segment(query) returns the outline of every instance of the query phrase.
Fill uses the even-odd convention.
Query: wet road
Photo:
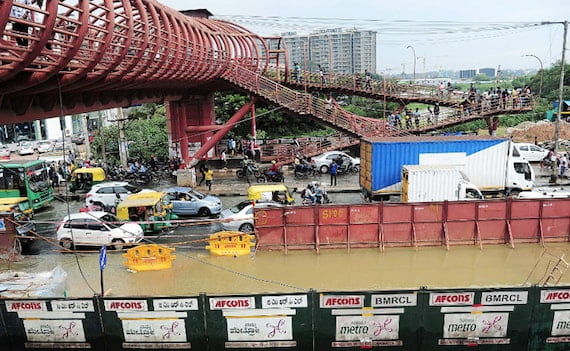
[[[76,213],[84,204],[84,200],[63,202],[55,200],[49,207],[35,213],[36,231],[50,241],[37,240],[28,248],[24,250],[24,255],[42,255],[59,249],[53,245],[55,241],[57,224],[69,213]],[[192,217],[182,216],[180,220],[188,220],[188,223],[183,223],[173,231],[156,236],[145,236],[148,242],[155,242],[161,244],[174,244],[180,242],[184,243],[175,246],[181,248],[203,248],[205,244],[201,240],[216,232],[223,230],[217,218]],[[232,172],[217,174],[217,185],[219,189],[224,183],[224,189],[229,188],[235,189],[233,193],[245,192],[248,186],[247,182],[236,178]],[[363,200],[359,193],[330,193],[333,202],[354,203],[362,203]],[[223,208],[228,208],[246,199],[246,196],[238,196],[234,195],[224,196],[215,187],[211,192],[219,195]],[[285,182],[291,190],[302,182],[310,182],[312,179],[322,181],[329,179],[324,177],[307,178],[296,181],[290,179]],[[175,185],[168,180],[160,180],[162,181],[151,189],[157,190],[163,190]],[[339,182],[348,183],[358,182],[358,175],[339,176]],[[295,203],[301,204],[299,193],[294,193]],[[207,188],[203,186],[196,189],[206,192]]]

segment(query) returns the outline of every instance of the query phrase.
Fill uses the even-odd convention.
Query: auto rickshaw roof
[[[17,204],[23,202],[28,201],[28,198],[26,197],[10,197],[8,198],[0,198],[0,205],[10,205]]]
[[[96,181],[101,181],[105,180],[105,172],[103,168],[97,167],[90,167],[88,168],[78,168],[73,171],[74,174],[92,174],[93,179],[91,180]]]
[[[158,200],[166,196],[166,192],[148,191],[146,192],[141,192],[133,194],[128,195],[127,198],[128,200],[143,199],[151,199]]]
[[[155,204],[159,202],[161,198],[155,198],[157,197],[153,198],[144,198],[128,199],[128,198],[124,200],[118,204],[118,208],[142,207],[154,206]]]
[[[267,192],[282,191],[286,191],[288,194],[288,189],[285,185],[281,184],[271,184],[263,185],[265,184],[262,184],[258,185],[251,185],[248,189],[248,199],[252,200],[256,200],[261,199],[261,193]]]

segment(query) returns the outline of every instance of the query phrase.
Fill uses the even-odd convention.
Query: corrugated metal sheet
[[[486,179],[486,175],[502,173],[502,182],[504,187],[504,177],[506,170],[506,158],[508,154],[508,139],[488,137],[436,137],[427,139],[423,137],[409,137],[405,138],[363,140],[363,144],[371,145],[369,155],[366,145],[361,148],[367,152],[360,156],[364,160],[361,178],[361,185],[372,192],[399,192],[400,188],[401,169],[403,165],[419,165],[419,155],[423,153],[465,153],[469,159],[469,164],[466,168],[466,172],[470,177],[470,181],[483,188],[497,185],[495,175],[492,179]],[[473,180],[470,173],[478,175]],[[493,164],[493,170],[488,169]],[[496,149],[490,149],[496,146]]]

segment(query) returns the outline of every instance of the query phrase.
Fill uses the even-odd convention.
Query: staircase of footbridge
[[[440,91],[439,87],[434,85],[414,84],[394,80],[366,78],[359,74],[353,75],[341,74],[329,72],[322,75],[318,72],[312,72],[301,70],[296,72],[283,68],[272,66],[264,72],[267,77],[293,89],[297,90],[327,94],[332,93],[364,97],[380,101],[396,103],[400,105],[395,112],[401,113],[409,103],[418,103],[435,106],[437,103],[440,107],[440,114],[438,119],[424,111],[419,124],[412,123],[405,131],[411,134],[421,134],[453,126],[477,119],[485,119],[490,132],[497,129],[498,116],[502,115],[524,113],[530,111],[534,108],[534,95],[524,93],[508,97],[504,99],[500,97],[495,98],[491,95],[448,89]]]

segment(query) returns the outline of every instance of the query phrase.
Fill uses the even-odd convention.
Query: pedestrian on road
[[[206,166],[205,169],[205,178],[206,186],[208,186],[208,191],[211,191],[211,188],[214,174],[213,170],[209,169]]]
[[[207,169],[206,161],[203,159],[201,159],[198,166],[198,169],[201,175],[201,179],[198,184],[200,187],[205,180],[205,173],[208,168]]]
[[[338,166],[337,162],[333,161],[330,166],[329,173],[330,171],[330,186],[336,186],[337,184],[337,178]]]
[[[223,168],[226,169],[227,169],[227,157],[226,152],[224,149],[221,154],[221,157],[220,158],[223,164]]]

